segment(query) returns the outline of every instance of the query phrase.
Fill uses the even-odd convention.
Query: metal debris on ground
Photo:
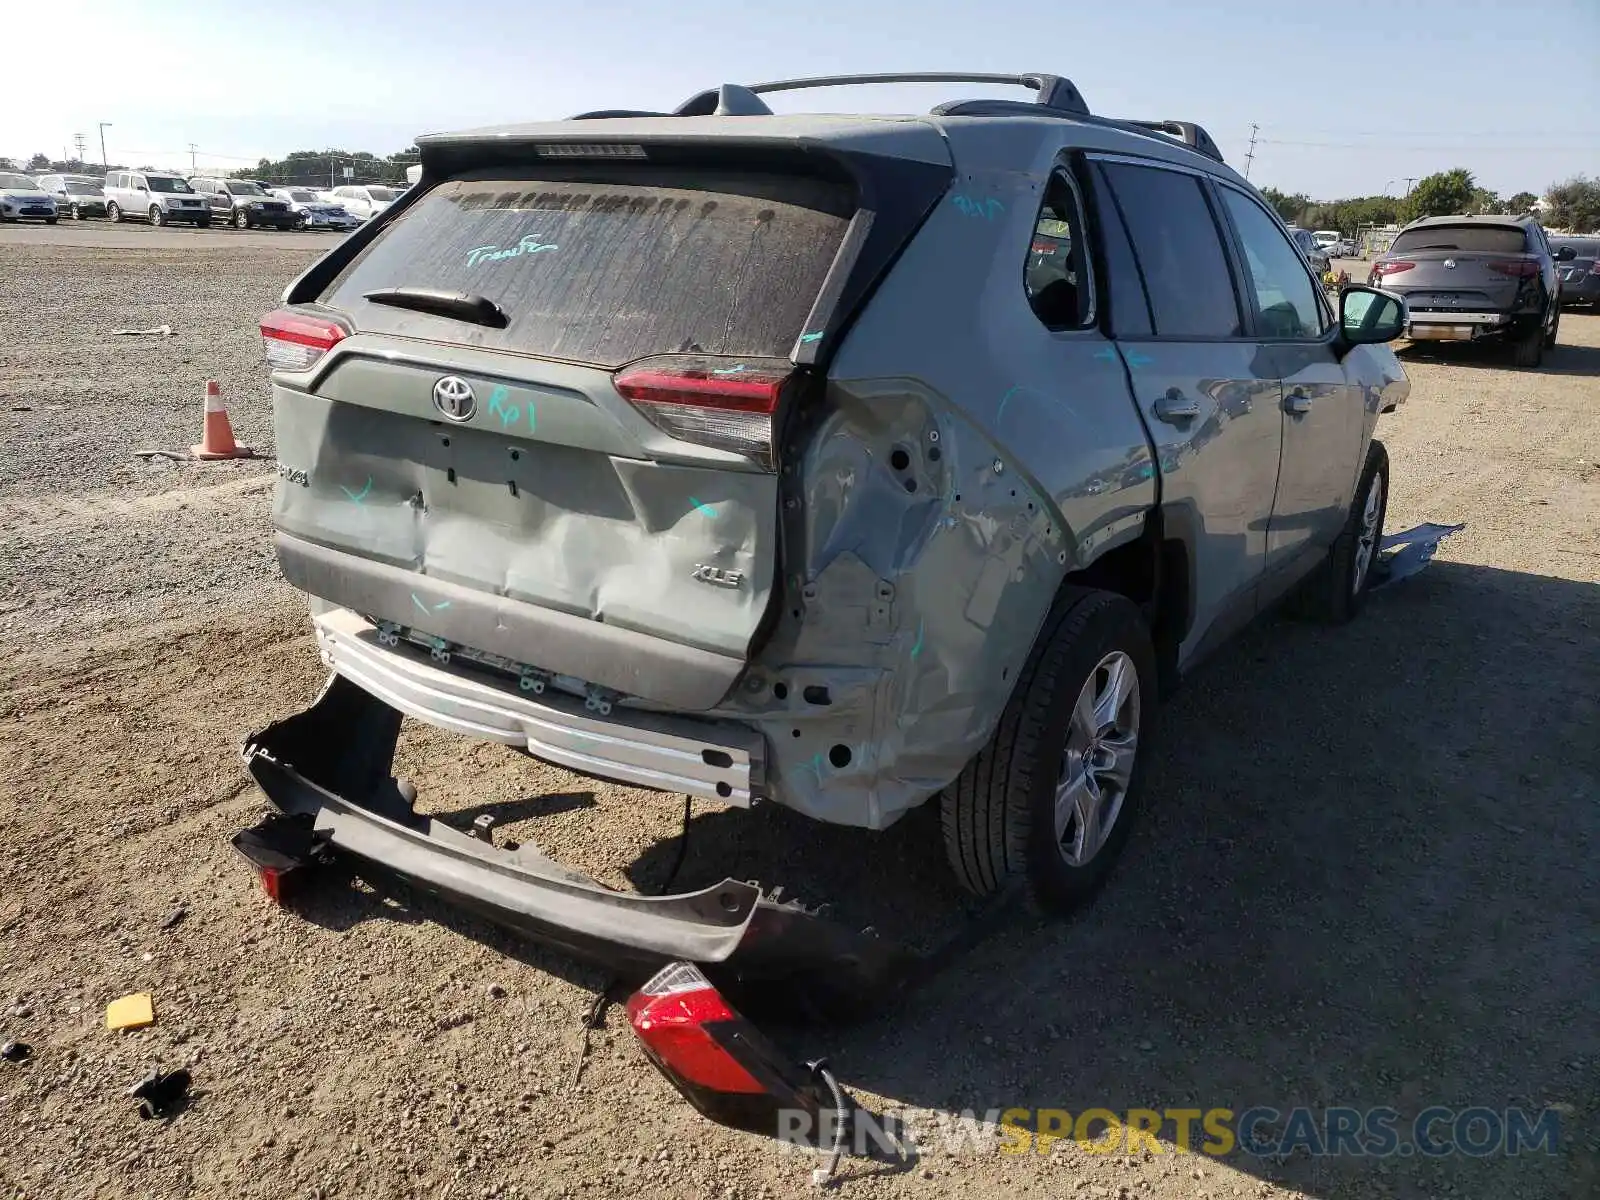
[[[153,336],[166,337],[175,336],[173,329],[168,325],[164,324],[153,328],[143,329],[119,329],[111,331],[113,336]]]
[[[0,1058],[7,1062],[18,1064],[26,1060],[32,1053],[32,1046],[26,1043],[12,1041],[0,1046]]]
[[[106,1011],[106,1024],[108,1029],[117,1029],[138,1028],[154,1023],[153,1000],[150,993],[137,993],[121,997],[108,1005]]]
[[[1443,539],[1465,528],[1465,524],[1447,525],[1425,523],[1403,532],[1384,536],[1379,544],[1380,556],[1374,567],[1373,591],[1418,573],[1431,561]]]
[[[169,930],[173,928],[183,920],[187,914],[186,908],[179,906],[172,911],[163,921],[159,928],[163,930]]]
[[[164,1118],[175,1115],[185,1107],[189,1098],[189,1090],[192,1080],[191,1073],[183,1068],[169,1072],[154,1071],[132,1087],[129,1092],[130,1096],[140,1101],[139,1110],[140,1116],[145,1119]]]

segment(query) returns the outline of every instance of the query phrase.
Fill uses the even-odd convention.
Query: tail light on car
[[[1529,260],[1498,260],[1487,263],[1488,269],[1498,274],[1513,277],[1530,277],[1537,276],[1540,272],[1539,264],[1535,261]]]
[[[668,356],[636,362],[614,375],[615,389],[660,430],[675,438],[734,453],[770,470],[774,468],[774,424],[783,388],[793,374],[792,364],[781,360],[748,360],[687,356]]]
[[[307,370],[338,342],[347,336],[346,330],[334,321],[280,308],[264,316],[260,322],[260,331],[263,338],[266,362],[273,368],[297,371]]]
[[[1417,265],[1413,262],[1400,260],[1380,261],[1374,264],[1373,271],[1379,278],[1383,278],[1413,269]]]
[[[628,1021],[650,1060],[703,1116],[731,1127],[792,1139],[798,1135],[810,1142],[818,1132],[823,1106],[815,1082],[789,1064],[769,1040],[732,1008],[698,968],[687,962],[675,962],[662,969],[631,996],[627,1004]]]

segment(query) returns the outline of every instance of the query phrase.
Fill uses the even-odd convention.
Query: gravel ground
[[[241,736],[308,702],[321,680],[300,605],[276,578],[268,547],[269,463],[145,466],[132,450],[195,441],[204,378],[220,380],[238,436],[271,452],[255,322],[311,251],[272,239],[123,248],[0,230],[0,1038],[31,1042],[34,1058],[0,1076],[0,1197],[784,1196],[805,1194],[811,1160],[703,1122],[643,1063],[617,1010],[592,1037],[580,1078],[581,1018],[602,978],[383,880],[330,881],[287,912],[269,906],[226,844],[261,808],[234,755]],[[1153,808],[1099,905],[1066,925],[1022,919],[942,975],[892,1020],[787,1035],[797,1055],[826,1052],[863,1104],[893,1109],[1371,1106],[1559,1106],[1564,1131],[1558,1156],[1266,1160],[1157,1153],[1093,1155],[1067,1142],[1047,1156],[947,1151],[932,1137],[909,1167],[846,1160],[848,1195],[1589,1198],[1600,1192],[1600,916],[1592,854],[1600,834],[1600,650],[1600,317],[1570,313],[1543,371],[1514,373],[1486,353],[1407,354],[1413,400],[1379,427],[1393,458],[1392,530],[1425,520],[1468,523],[1423,575],[1374,598],[1362,620],[1341,632],[1274,620],[1251,631],[1173,700],[1152,767]],[[536,821],[542,846],[612,883],[652,887],[674,853],[679,800],[584,780],[494,748],[408,728],[400,762],[428,805],[463,821],[488,809],[513,829]],[[755,876],[870,918],[887,935],[926,933],[960,911],[927,812],[875,837],[817,827],[777,811],[738,812],[699,807],[680,884]],[[199,1095],[172,1123],[138,1121],[125,1090],[155,1065],[190,1065]],[[156,1025],[121,1035],[103,1029],[104,1004],[138,989],[155,994]],[[172,339],[113,337],[109,330],[166,322]]]

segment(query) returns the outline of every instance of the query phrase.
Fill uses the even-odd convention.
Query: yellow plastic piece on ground
[[[154,1023],[153,1001],[150,993],[137,993],[122,997],[110,1003],[106,1010],[106,1024],[108,1029],[137,1028]]]

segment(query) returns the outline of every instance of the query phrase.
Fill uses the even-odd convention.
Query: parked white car
[[[136,171],[111,171],[106,176],[103,190],[106,198],[108,218],[114,222],[130,219],[143,219],[162,227],[175,222],[188,222],[200,228],[209,228],[212,222],[212,210],[207,200],[196,192],[183,177],[158,172]]]
[[[330,196],[348,211],[362,220],[369,219],[386,209],[398,195],[395,189],[376,185],[346,185],[334,189]]]
[[[297,218],[296,229],[327,229],[345,231],[358,227],[362,220],[337,203],[312,189],[300,187],[272,188],[271,195],[289,204]]]
[[[18,173],[0,172],[0,222],[9,222],[21,219],[40,219],[53,226],[59,219],[55,202],[35,179]]]

